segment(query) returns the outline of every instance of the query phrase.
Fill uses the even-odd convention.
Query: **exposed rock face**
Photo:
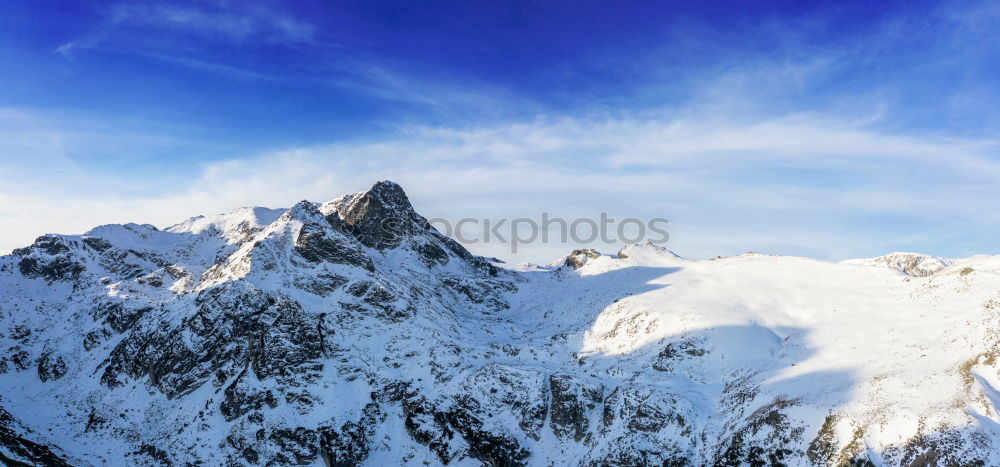
[[[333,238],[321,227],[312,224],[308,224],[303,226],[296,241],[295,251],[308,261],[316,263],[324,261],[339,264],[346,264],[358,266],[371,270],[373,266],[371,260],[361,250],[354,248],[350,248],[350,244],[339,242]]]
[[[404,244],[418,253],[422,262],[429,266],[447,264],[450,257],[454,256],[467,263],[492,275],[497,273],[496,268],[485,259],[473,255],[452,239],[441,234],[429,224],[425,218],[416,213],[405,193],[399,185],[390,181],[382,181],[375,184],[369,191],[345,196],[325,204],[321,208],[330,224],[337,230],[355,238],[363,245],[380,251],[397,248]]]
[[[849,260],[844,262],[848,264],[856,264],[880,266],[895,269],[907,275],[915,277],[926,277],[936,273],[946,268],[955,262],[948,259],[913,253],[893,253],[888,255],[875,258],[860,260]]]
[[[401,187],[393,182],[383,181],[374,185],[371,190],[347,197],[337,206],[337,214],[335,224],[359,240],[363,245],[380,250],[398,247],[405,237],[423,229],[421,224],[422,218],[416,214]]]
[[[38,238],[32,246],[15,250],[13,254],[19,257],[18,268],[24,276],[32,278],[42,278],[49,282],[60,281],[69,281],[77,279],[85,268],[75,260],[75,255],[71,252],[70,243],[66,240],[60,237],[52,235],[46,235]]]
[[[616,258],[578,249],[551,268],[507,268],[476,256],[429,226],[397,184],[380,181],[370,190],[318,205],[304,200],[288,210],[239,209],[218,217],[198,217],[164,230],[137,224],[101,226],[82,236],[47,235],[0,261],[0,460],[13,465],[310,465],[743,465],[996,465],[999,442],[993,429],[1000,349],[1000,261],[974,263],[921,276],[924,266],[903,267],[906,277],[888,270],[755,255],[700,262],[685,260],[652,245],[628,245]],[[874,335],[858,324],[867,315],[877,315]],[[946,333],[940,349],[925,346]]]
[[[58,380],[67,373],[67,366],[64,360],[61,356],[53,355],[50,353],[46,353],[38,360],[38,374],[39,378],[43,383],[52,380]]]
[[[14,466],[21,465],[41,465],[58,467],[72,465],[67,462],[67,455],[57,447],[41,444],[37,440],[38,436],[29,429],[24,428],[8,411],[0,407],[0,460],[6,465]],[[4,402],[0,398],[0,403]]]
[[[567,375],[553,375],[548,378],[552,401],[551,408],[550,425],[554,434],[561,438],[571,438],[577,442],[585,441],[589,433],[589,415],[603,400],[602,387],[590,387]]]
[[[588,260],[597,258],[601,256],[595,249],[581,249],[579,250],[574,250],[564,259],[564,265],[574,269],[578,269],[584,266]]]

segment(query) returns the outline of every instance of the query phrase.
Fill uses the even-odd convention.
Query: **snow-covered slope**
[[[470,465],[1000,465],[1000,346],[1000,257],[983,256],[951,262],[892,258],[837,264],[802,258],[752,254],[702,261],[687,260],[654,245],[632,245],[613,256],[578,250],[549,267],[507,267],[472,255],[416,214],[399,185],[381,181],[370,190],[319,205],[304,201],[287,210],[243,209],[212,218],[195,218],[162,231],[147,225],[105,225],[80,236],[48,235],[0,260],[0,460],[51,465],[189,464]]]

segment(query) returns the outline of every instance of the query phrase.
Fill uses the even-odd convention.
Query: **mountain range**
[[[476,256],[429,225],[395,182],[381,181],[368,190],[324,203],[303,201],[288,209],[244,208],[213,217],[197,217],[161,230],[147,224],[102,225],[82,235],[45,235],[0,260],[0,460],[12,465],[669,465],[862,465],[871,466],[1000,465],[1000,255],[953,260],[909,253],[839,263],[754,253],[708,260],[689,260],[653,244],[628,245],[614,255],[579,249],[548,266],[512,265]]]

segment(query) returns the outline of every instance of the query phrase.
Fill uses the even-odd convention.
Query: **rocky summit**
[[[908,253],[841,263],[756,254],[695,261],[652,245],[629,245],[616,256],[580,249],[546,267],[508,265],[476,256],[427,224],[398,185],[384,181],[365,191],[320,204],[303,201],[288,209],[244,208],[213,217],[197,217],[165,229],[135,224],[100,226],[82,235],[46,235],[0,260],[0,459],[11,465],[728,465],[1000,465],[1000,257],[982,256],[952,261]]]

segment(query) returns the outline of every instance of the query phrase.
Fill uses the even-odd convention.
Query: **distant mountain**
[[[908,254],[837,264],[802,258],[752,254],[701,261],[688,260],[653,245],[630,245],[614,256],[581,249],[548,267],[504,265],[476,256],[429,226],[396,183],[379,182],[368,191],[321,204],[304,201],[287,210],[248,208],[213,217],[198,217],[163,230],[135,224],[101,226],[83,235],[46,235],[0,260],[0,460],[13,465],[258,465],[262,464],[365,465],[1000,465],[1000,257],[982,256],[955,261]]]
[[[842,262],[845,264],[855,264],[869,266],[880,266],[895,269],[907,275],[918,277],[924,277],[929,276],[954,264],[953,260],[915,253],[909,253],[898,252],[875,258],[850,260]]]

